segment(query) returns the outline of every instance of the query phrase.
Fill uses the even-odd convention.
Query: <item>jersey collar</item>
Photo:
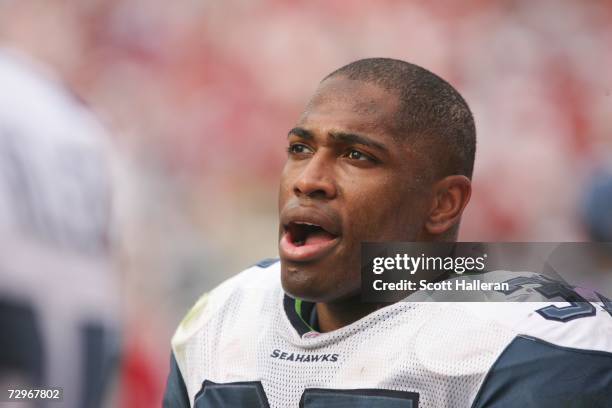
[[[315,303],[304,301],[300,299],[291,297],[286,294],[285,293],[283,301],[284,310],[290,322],[299,335],[302,336],[307,333],[317,331],[317,323]]]

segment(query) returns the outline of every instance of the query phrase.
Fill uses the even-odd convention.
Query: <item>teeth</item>
[[[319,225],[311,223],[305,222],[295,222],[295,224],[301,225],[305,225],[319,227]]]

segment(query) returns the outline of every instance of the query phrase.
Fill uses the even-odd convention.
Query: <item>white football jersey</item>
[[[399,302],[380,309],[345,327],[328,333],[319,333],[312,329],[314,305],[285,295],[280,282],[280,262],[266,262],[248,269],[202,297],[184,319],[172,340],[172,368],[166,392],[165,407],[307,407],[369,407],[505,407],[612,406],[612,310],[609,303],[577,305],[562,302],[496,303],[421,302]]]
[[[119,329],[119,293],[117,272],[111,254],[111,183],[107,136],[99,122],[54,76],[21,54],[0,48],[0,183],[0,324],[2,332],[0,344],[0,384],[5,389],[21,386],[33,388],[63,387],[63,407],[96,407],[118,357]]]

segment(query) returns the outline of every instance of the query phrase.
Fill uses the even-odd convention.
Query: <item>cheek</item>
[[[287,165],[283,168],[280,179],[279,186],[278,202],[279,210],[281,209],[288,198],[291,190],[290,175],[288,170]]]
[[[416,203],[413,197],[392,181],[387,181],[370,189],[366,195],[362,192],[356,195],[350,216],[352,228],[354,235],[361,240],[398,239],[402,237],[409,237],[415,223],[415,218],[418,212],[414,207]]]

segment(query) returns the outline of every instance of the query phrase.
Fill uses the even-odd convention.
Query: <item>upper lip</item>
[[[339,217],[331,211],[320,207],[295,205],[297,206],[286,207],[281,213],[280,218],[281,225],[285,230],[290,223],[304,223],[319,226],[329,233],[338,236],[341,234],[341,223]]]

